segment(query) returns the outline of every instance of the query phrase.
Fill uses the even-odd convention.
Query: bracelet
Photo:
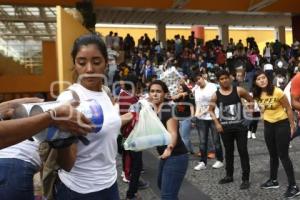
[[[56,114],[57,114],[55,110],[54,109],[50,109],[44,112],[47,113],[50,115],[51,119],[52,119],[56,118]]]

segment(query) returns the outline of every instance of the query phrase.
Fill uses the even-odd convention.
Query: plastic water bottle
[[[124,146],[125,150],[141,150],[151,148],[153,147],[166,145],[170,144],[171,140],[171,138],[169,135],[165,134],[155,134],[157,135],[140,136],[136,138],[134,138],[131,142],[127,143],[125,141]]]
[[[103,125],[104,119],[103,111],[101,105],[99,104],[94,100],[89,100],[85,101],[81,101],[79,105],[75,109],[85,115],[85,117],[89,119],[95,126],[94,132],[97,133],[101,130]],[[49,126],[49,127],[43,130],[34,136],[33,135],[33,139],[38,141],[40,142],[47,141],[51,141],[59,139],[63,139],[68,138],[72,136],[72,134],[68,132],[60,131],[57,127],[53,126]],[[54,101],[56,102],[50,102],[40,103],[38,104],[33,106],[30,112],[30,116],[36,115],[46,111],[50,109],[53,109],[63,104],[64,103],[60,102]]]

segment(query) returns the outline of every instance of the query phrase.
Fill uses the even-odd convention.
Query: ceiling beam
[[[2,16],[4,15],[0,16],[0,21],[13,22],[37,22],[52,23],[56,23],[56,18],[42,18],[38,16],[35,17],[35,16],[30,17],[26,16],[21,17],[21,16],[16,17],[6,16]]]
[[[261,0],[260,2],[250,5],[248,9],[249,12],[256,12],[261,10],[266,7],[271,5],[277,1],[279,0]]]
[[[23,7],[16,7],[18,6],[14,7],[15,11],[15,15],[19,17],[20,18],[24,18],[22,17],[26,16],[27,13],[25,12],[29,12],[27,8]],[[27,31],[32,34],[36,33],[35,32],[35,29],[33,25],[32,24],[27,22],[23,22],[25,26]],[[36,37],[33,38],[36,39]]]
[[[52,37],[56,35],[57,34],[47,34],[31,33],[12,33],[14,34],[9,33],[8,33],[1,34],[1,37],[4,36],[8,37],[11,36],[11,37],[18,36],[24,36],[22,37],[26,36],[39,37]]]
[[[43,7],[39,7],[39,10],[40,16],[42,19],[46,19],[47,17],[45,13],[45,9]],[[45,27],[48,33],[51,33],[51,30],[48,23],[47,22],[43,23],[45,24]]]
[[[141,9],[133,11],[135,12],[133,14],[131,10],[117,9],[109,9],[109,16],[115,16],[115,12],[128,12],[132,15],[126,20],[126,23],[131,24],[155,24],[162,23],[169,24],[172,20],[173,24],[182,24],[189,25],[193,24],[212,25],[222,25],[226,24],[234,26],[291,26],[291,15],[287,14],[277,14],[253,13],[237,12],[233,13],[209,12],[197,12],[189,10],[176,9],[160,10],[156,10],[146,11]],[[104,20],[98,17],[97,23],[111,23],[111,20]],[[123,23],[124,19],[114,17],[114,23]],[[101,8],[103,9],[98,8],[95,14],[103,12],[108,9]]]
[[[9,21],[1,20],[0,19],[5,26],[7,30],[8,31],[12,33],[10,34],[18,33],[20,31],[18,27],[13,23]],[[4,16],[7,17],[9,16],[6,11],[1,8],[0,9],[0,16]],[[20,36],[16,38],[19,39],[21,40],[25,38]]]

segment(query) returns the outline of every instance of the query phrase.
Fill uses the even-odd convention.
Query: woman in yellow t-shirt
[[[291,137],[295,131],[295,127],[293,115],[292,111],[287,99],[282,90],[278,88],[273,86],[271,82],[263,71],[257,71],[254,77],[253,84],[253,97],[258,103],[260,107],[264,121],[264,135],[266,144],[269,152],[270,158],[270,179],[260,186],[264,189],[278,188],[277,175],[279,164],[279,157],[281,161],[287,176],[289,185],[284,195],[285,197],[290,198],[295,196],[300,195],[299,187],[296,185],[294,172],[293,165],[290,159],[289,154],[289,145]]]

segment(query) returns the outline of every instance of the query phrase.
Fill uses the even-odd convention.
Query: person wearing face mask
[[[255,74],[253,84],[253,96],[257,101],[261,109],[264,122],[264,135],[266,144],[269,152],[270,160],[270,178],[264,183],[261,186],[262,189],[270,189],[279,188],[279,184],[277,180],[277,176],[279,164],[279,159],[280,159],[287,176],[288,180],[288,186],[286,191],[283,196],[286,198],[292,198],[296,196],[300,195],[300,190],[296,184],[294,171],[292,162],[289,156],[289,147],[290,141],[293,136],[295,129],[294,118],[292,110],[287,98],[281,89],[272,85],[272,83],[264,71],[257,71]]]
[[[68,91],[61,93],[58,98],[59,101],[67,101],[73,98],[72,90],[79,96],[80,100],[94,100],[102,107],[104,120],[102,124],[96,124],[102,128],[96,133],[91,133],[86,137],[90,142],[89,146],[81,143],[75,143],[68,147],[64,148],[58,150],[58,155],[57,162],[61,168],[58,173],[59,179],[56,183],[55,188],[55,198],[58,200],[81,199],[100,200],[120,200],[117,183],[116,154],[117,156],[117,137],[121,126],[121,122],[127,119],[120,117],[117,109],[115,109],[108,95],[103,89],[102,81],[108,62],[108,56],[106,47],[102,39],[97,34],[87,34],[81,36],[75,40],[71,53],[73,62],[74,84],[70,86]]]

